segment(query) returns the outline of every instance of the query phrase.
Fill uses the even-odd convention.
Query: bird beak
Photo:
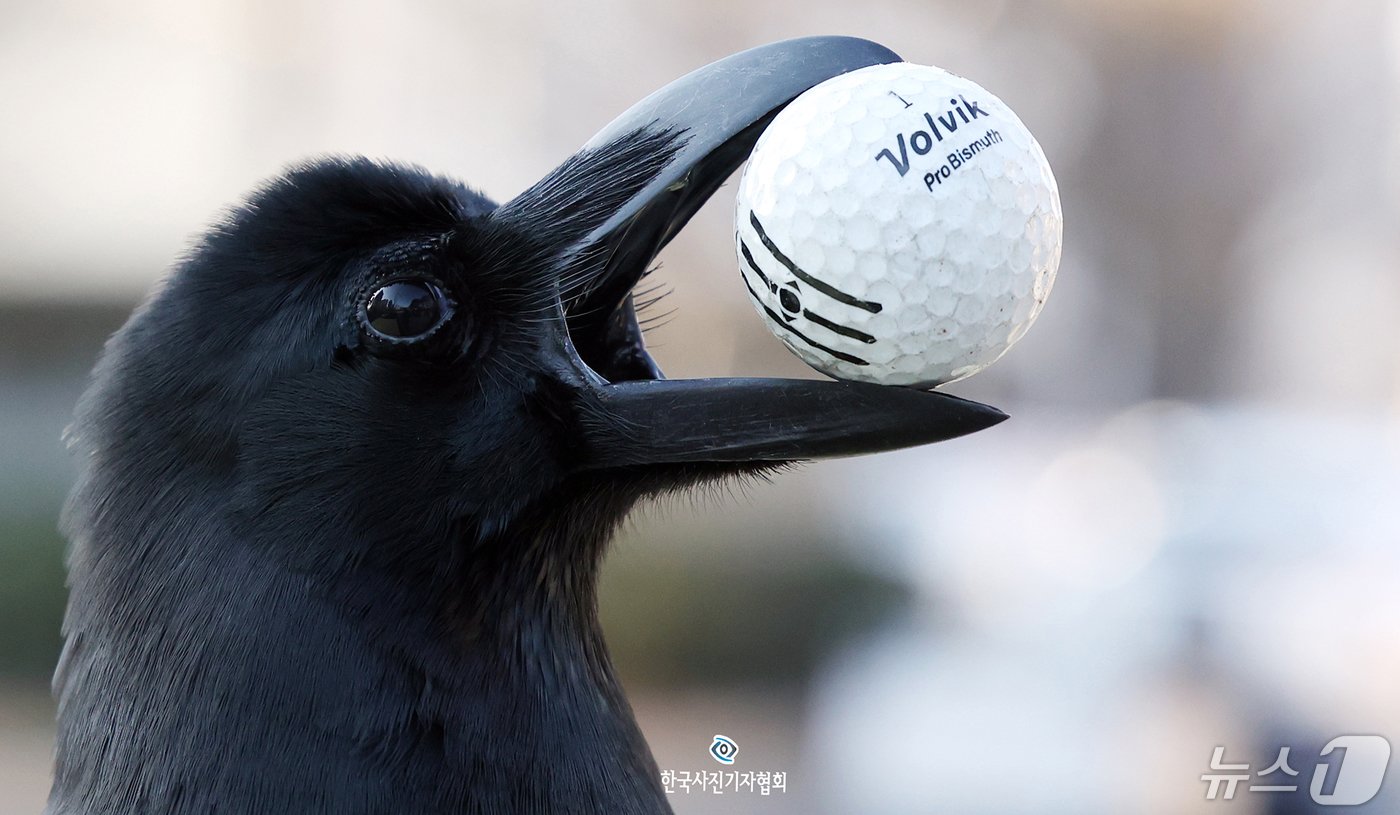
[[[772,462],[865,454],[904,448],[950,439],[984,429],[1008,417],[995,408],[943,394],[866,383],[775,379],[709,379],[693,380],[619,382],[599,388],[578,416],[586,447],[583,458],[585,468],[604,468],[663,463],[710,462]]]
[[[844,37],[813,37],[771,44],[733,55],[682,77],[637,103],[592,138],[577,154],[539,184],[498,210],[503,217],[538,223],[542,201],[568,219],[606,200],[607,208],[578,229],[578,239],[559,251],[561,317],[566,321],[565,366],[576,389],[576,427],[583,437],[580,466],[585,469],[683,462],[766,462],[871,453],[942,441],[990,427],[1008,417],[995,408],[944,394],[853,382],[767,379],[664,380],[645,349],[630,293],[657,254],[726,179],[746,160],[763,129],[790,100],[824,80],[862,67],[900,61],[894,52],[869,41]],[[629,165],[646,164],[647,172],[628,186],[626,167],[588,174],[573,169],[597,156],[626,156]]]

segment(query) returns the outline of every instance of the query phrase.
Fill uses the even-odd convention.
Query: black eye
[[[368,330],[382,338],[398,341],[409,341],[423,338],[432,332],[450,316],[451,305],[441,289],[434,283],[424,280],[399,280],[388,283],[373,292],[364,306],[363,317]]]

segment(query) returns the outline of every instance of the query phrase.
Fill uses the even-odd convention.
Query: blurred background
[[[422,164],[506,199],[540,176],[630,103],[694,67],[763,42],[822,32],[860,35],[973,78],[1004,98],[1039,137],[1059,179],[1066,221],[1065,254],[1053,295],[1030,336],[990,370],[950,390],[1006,408],[1013,420],[987,433],[923,450],[808,466],[766,482],[663,503],[640,512],[610,557],[603,597],[606,631],[661,767],[678,771],[721,770],[706,753],[715,732],[739,744],[737,770],[786,772],[786,792],[672,795],[678,813],[1304,813],[1320,747],[1339,734],[1400,735],[1400,6],[1386,0],[986,0],[598,2],[409,2],[0,2],[0,621],[0,813],[37,813],[47,792],[53,712],[46,685],[59,649],[64,577],[56,517],[75,470],[59,438],[102,343],[192,238],[226,206],[290,162],[321,153],[354,153]],[[763,328],[745,299],[732,256],[732,183],[661,256],[674,317],[648,340],[669,375],[812,375]],[[1228,762],[1267,768],[1286,745],[1298,775],[1299,794],[1247,792],[1209,803],[1202,779],[1218,746]],[[1400,809],[1400,769],[1395,768],[1366,812]]]

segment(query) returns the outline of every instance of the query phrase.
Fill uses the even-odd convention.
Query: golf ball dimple
[[[761,135],[742,176],[737,196],[736,245],[741,272],[754,304],[770,330],[811,366],[837,378],[926,388],[969,376],[999,359],[1039,315],[1061,260],[1062,215],[1057,186],[1043,151],[1021,121],[1001,100],[971,81],[935,67],[896,63],[855,70],[815,86],[785,107]]]

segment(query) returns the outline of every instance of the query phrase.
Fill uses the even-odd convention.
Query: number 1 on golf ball
[[[1050,291],[1061,255],[1062,217],[1057,185],[1041,147],[1015,114],[1000,99],[969,80],[934,67],[895,62],[854,71],[816,85],[786,106],[761,135],[744,171],[737,195],[736,246],[741,273],[754,303],[770,330],[811,366],[837,378],[925,388],[967,377],[996,361],[1030,328]]]

